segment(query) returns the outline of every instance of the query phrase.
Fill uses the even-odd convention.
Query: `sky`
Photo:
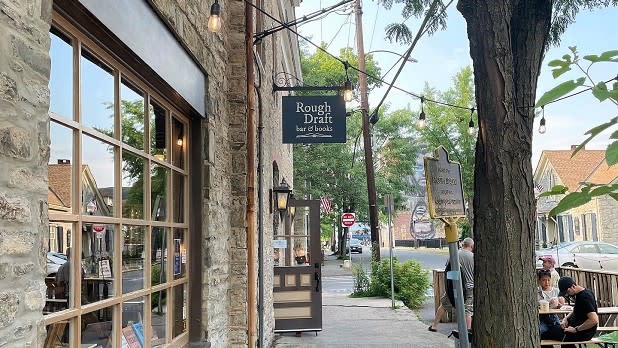
[[[406,64],[395,85],[419,95],[425,84],[443,91],[451,86],[453,76],[462,68],[473,64],[470,55],[465,21],[455,7],[456,0],[448,10],[447,29],[421,38],[411,54],[418,62]],[[543,150],[565,150],[586,139],[585,131],[617,115],[615,105],[608,102],[601,103],[588,92],[547,106],[545,112],[547,130],[545,134],[538,133],[539,118],[536,122],[533,143],[532,165],[535,169]],[[547,64],[550,60],[558,59],[569,52],[568,46],[577,46],[581,56],[618,49],[618,41],[614,33],[610,33],[609,29],[618,17],[618,8],[607,8],[593,11],[580,11],[576,19],[562,36],[560,46],[552,48],[546,53],[538,83],[537,99],[545,92],[562,82],[580,77],[581,73],[572,71],[555,80]],[[333,13],[323,19],[299,26],[299,32],[317,44],[321,42],[330,43],[327,51],[337,55],[340,48],[350,46],[356,49],[354,31],[354,13],[349,16]],[[387,11],[375,1],[367,1],[363,2],[363,30],[365,51],[388,50],[403,54],[408,47],[387,40],[383,31],[387,24],[401,21],[401,7],[394,7]],[[391,110],[409,107],[413,110],[420,110],[419,100],[392,89],[386,102],[391,104]],[[304,0],[296,10],[297,18],[326,7],[336,4],[340,0]],[[590,73],[596,82],[618,76],[618,64],[605,64],[591,67]],[[372,55],[385,73],[397,60],[398,56],[388,53],[377,52]],[[605,132],[587,145],[586,149],[605,149],[609,142],[609,133]],[[371,93],[369,99],[370,107],[377,104],[385,92],[387,87],[380,87]],[[420,25],[421,19],[410,18],[406,23],[415,35]],[[396,71],[397,66],[384,80],[391,81]],[[351,13],[350,9],[340,12]]]

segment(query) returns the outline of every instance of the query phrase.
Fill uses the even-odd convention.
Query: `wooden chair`
[[[45,348],[63,347],[62,339],[64,335],[65,330],[68,324],[68,321],[62,321],[51,324],[48,330],[44,345]]]

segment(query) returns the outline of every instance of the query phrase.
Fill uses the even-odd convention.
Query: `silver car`
[[[48,252],[47,255],[46,272],[48,277],[54,277],[61,265],[67,262],[67,256],[61,253],[53,252]]]
[[[618,246],[603,242],[585,241],[574,241],[559,244],[551,248],[541,249],[535,251],[537,262],[538,263],[541,256],[549,255],[553,257],[556,263],[556,266],[575,267],[592,270],[601,270],[605,271],[618,272]]]

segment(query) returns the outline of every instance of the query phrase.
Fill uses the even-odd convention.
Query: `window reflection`
[[[174,310],[173,333],[173,338],[187,331],[187,300],[186,287],[184,284],[174,287]]]
[[[73,284],[73,276],[71,272],[71,266],[76,263],[72,254],[70,244],[59,245],[61,241],[70,241],[70,232],[73,226],[70,222],[57,222],[50,222],[49,235],[47,236],[51,246],[46,256],[46,272],[45,283],[46,287],[45,300],[45,305],[42,311],[44,315],[64,310],[74,306],[73,295],[71,284]]]
[[[83,162],[82,171],[82,207],[81,212],[89,215],[104,216],[114,216],[114,208],[113,210],[115,181],[114,170],[114,147],[111,145],[84,134],[82,135],[82,158]]]
[[[45,340],[44,347],[70,347],[70,336],[69,334],[72,321],[64,320],[57,322],[46,326],[47,334]]]
[[[173,189],[174,195],[172,204],[174,209],[174,222],[183,223],[185,220],[184,198],[185,196],[185,176],[182,174],[177,172],[173,172]]]
[[[123,192],[122,207],[122,214],[124,218],[139,219],[144,218],[144,174],[145,160],[139,156],[133,154],[127,151],[123,151],[123,164],[122,187]]]
[[[50,213],[65,214],[70,214],[72,211],[72,171],[71,159],[73,158],[73,131],[69,128],[52,121],[50,124],[50,161],[48,167],[48,204]],[[55,251],[63,251],[61,247],[65,242],[58,245],[59,248],[51,249],[52,245],[50,245],[50,250]]]
[[[128,226],[126,225],[122,227],[123,234],[122,259],[122,290],[123,294],[143,289],[144,285],[144,243],[145,227],[141,226]]]
[[[151,263],[151,284],[152,286],[164,283],[167,277],[166,271],[167,257],[167,229],[162,227],[153,227],[151,239],[152,246]]]
[[[143,324],[144,310],[144,297],[141,297],[123,302],[122,307],[122,318],[121,341],[122,347],[145,347],[144,338],[144,328]]]
[[[112,70],[103,63],[86,49],[82,49],[80,60],[81,76],[81,111],[82,123],[87,126],[98,130],[112,136],[114,135],[114,78]]]
[[[81,264],[83,269],[82,276],[82,294],[81,301],[83,305],[103,300],[112,297],[114,292],[113,283],[113,254],[114,248],[113,241],[114,225],[95,223],[84,223],[81,236],[82,256]]]
[[[164,290],[152,293],[151,298],[152,298],[151,303],[152,332],[152,345],[154,346],[165,343],[166,333],[166,313],[168,313],[167,304],[167,290]]]
[[[159,160],[164,161],[168,161],[167,142],[167,115],[165,109],[151,101],[149,108],[150,137],[151,145],[150,153],[155,156]]]
[[[112,329],[113,307],[108,307],[81,315],[81,342],[83,347],[117,347],[121,345],[114,345],[114,339],[112,333]]]
[[[144,97],[142,93],[129,82],[123,78],[121,84],[121,93],[120,97],[122,135],[122,142],[140,150],[144,150]]]
[[[54,28],[50,32],[51,44],[50,49],[51,67],[49,87],[50,97],[50,111],[58,115],[68,119],[73,119],[73,61],[72,57],[73,51],[72,42],[70,38]]]
[[[173,165],[183,169],[185,165],[185,161],[184,159],[185,153],[184,149],[186,148],[185,140],[185,129],[184,124],[175,118],[172,118],[172,153]]]
[[[178,279],[184,277],[186,273],[187,252],[185,240],[186,232],[184,229],[175,228],[173,240],[174,244],[173,263],[173,267],[174,279]]]
[[[168,179],[170,170],[160,165],[158,165],[153,162],[151,172],[151,198],[152,220],[159,221],[167,221],[167,209],[166,205],[168,193],[167,194],[168,186]]]

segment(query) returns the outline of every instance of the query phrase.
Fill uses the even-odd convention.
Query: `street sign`
[[[343,213],[341,217],[341,223],[343,227],[350,227],[354,225],[356,221],[356,217],[355,213]]]
[[[435,158],[429,157],[424,157],[427,195],[429,206],[429,211],[431,218],[460,217],[465,216],[465,204],[463,194],[461,171],[461,164],[449,161],[448,154],[444,148],[441,146],[434,151]]]
[[[106,227],[105,224],[92,224],[92,230],[97,238],[103,238],[103,235],[104,237],[106,231]]]
[[[346,113],[345,102],[342,96],[282,96],[282,143],[286,144],[297,143],[346,143]]]

